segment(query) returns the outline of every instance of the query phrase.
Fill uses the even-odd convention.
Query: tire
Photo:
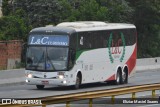
[[[118,69],[116,79],[114,82],[115,85],[118,85],[122,83],[122,74],[120,70],[121,69]]]
[[[81,79],[79,75],[77,75],[76,80],[76,82],[74,86],[74,89],[79,89],[81,84]]]
[[[36,85],[37,89],[44,89],[44,85]]]
[[[128,82],[128,72],[127,71],[129,70],[125,69],[124,70],[122,73],[122,84],[127,84]]]

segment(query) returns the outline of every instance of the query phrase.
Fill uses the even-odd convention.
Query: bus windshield
[[[67,70],[67,66],[68,52],[68,48],[66,47],[54,47],[38,46],[30,46],[29,48],[28,46],[27,55],[27,60],[26,69],[33,70],[41,70],[50,71]]]

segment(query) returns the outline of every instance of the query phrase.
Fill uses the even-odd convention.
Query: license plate
[[[41,81],[41,83],[45,85],[49,84],[49,81]]]

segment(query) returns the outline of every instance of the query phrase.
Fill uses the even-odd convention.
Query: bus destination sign
[[[29,38],[29,43],[27,44],[32,45],[53,45],[64,46],[68,46],[69,45],[69,41],[68,36],[65,36],[61,35],[63,36],[57,35],[49,36],[45,35],[47,36],[43,35],[31,35]]]

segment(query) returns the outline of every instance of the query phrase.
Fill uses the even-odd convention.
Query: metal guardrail
[[[89,92],[85,92],[70,94],[66,95],[52,96],[40,98],[37,99],[42,99],[42,103],[44,104],[40,105],[16,105],[18,104],[12,105],[5,104],[3,105],[1,104],[0,106],[3,107],[24,107],[35,106],[39,106],[46,107],[46,105],[61,103],[66,103],[66,107],[70,107],[70,102],[74,101],[81,100],[89,99],[89,107],[92,107],[93,99],[98,98],[106,97],[110,97],[111,95],[111,101],[114,105],[115,100],[115,96],[121,95],[128,94],[132,93],[132,99],[135,99],[136,97],[135,93],[140,92],[148,91],[152,91],[152,98],[155,98],[156,96],[155,90],[159,90],[160,88],[160,84],[158,83],[154,84],[150,84],[144,85],[134,86],[119,88],[103,90],[93,91]]]

